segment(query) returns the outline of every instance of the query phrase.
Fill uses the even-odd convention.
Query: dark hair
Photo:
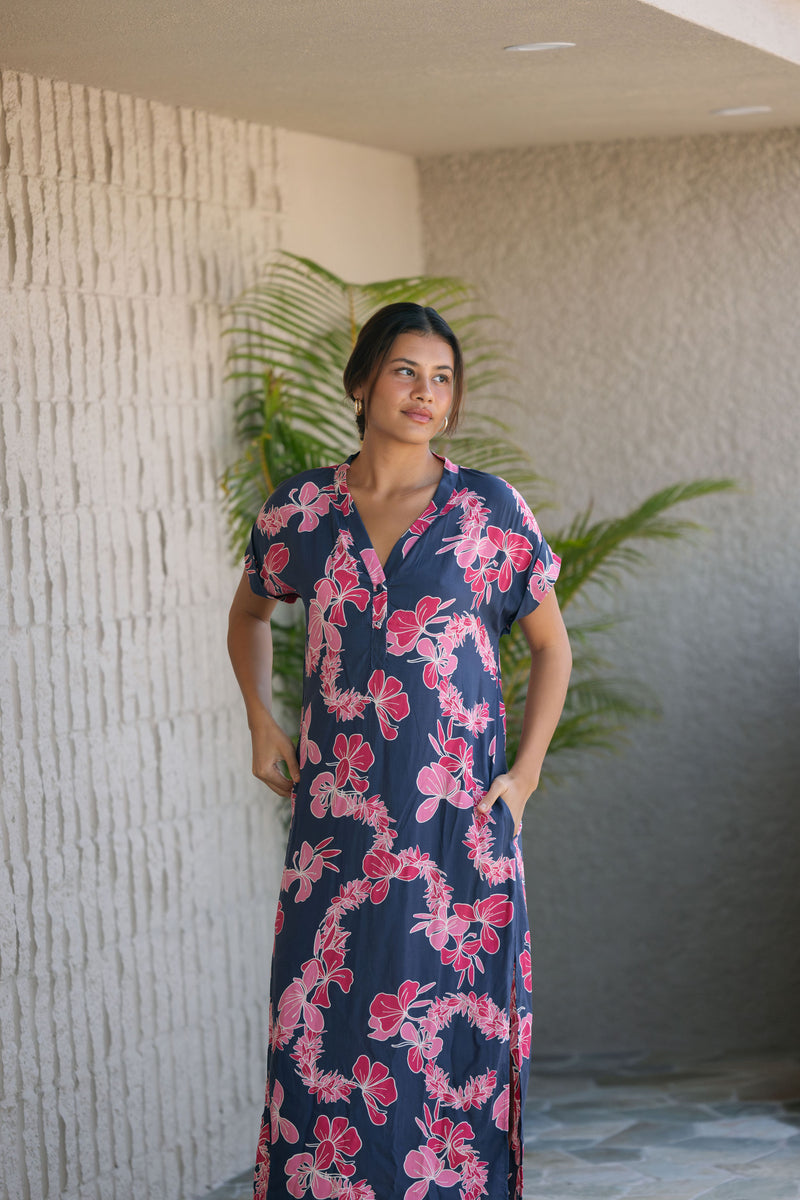
[[[458,338],[445,320],[434,308],[409,302],[397,302],[385,306],[372,314],[362,327],[343,374],[343,382],[347,395],[352,397],[356,388],[363,387],[365,392],[362,413],[355,418],[360,435],[363,439],[371,390],[396,338],[403,333],[410,332],[439,337],[449,344],[453,353],[453,400],[448,419],[448,432],[452,432],[457,426],[464,390],[463,356]]]

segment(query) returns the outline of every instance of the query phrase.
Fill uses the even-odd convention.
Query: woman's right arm
[[[251,591],[246,573],[242,574],[229,614],[228,649],[234,672],[243,695],[252,742],[252,773],[278,794],[289,796],[293,782],[299,781],[299,769],[292,741],[272,716],[272,643],[270,619],[278,600],[260,597]],[[279,762],[284,762],[291,777],[290,782],[279,768]]]

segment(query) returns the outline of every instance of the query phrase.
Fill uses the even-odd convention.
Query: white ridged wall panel
[[[230,395],[222,384],[221,307],[252,281],[279,240],[277,135],[269,128],[8,72],[4,74],[0,127],[0,385],[2,392],[0,715],[2,734],[2,868],[0,874],[1,1194],[17,1200],[175,1200],[202,1192],[252,1159],[264,1083],[266,987],[283,834],[272,799],[249,776],[249,752],[242,708],[224,652],[226,611],[238,571],[229,563],[217,481],[230,449]]]

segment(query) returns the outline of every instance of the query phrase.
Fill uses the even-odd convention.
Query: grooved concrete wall
[[[525,824],[528,900],[534,935],[535,1048],[599,1049],[640,1046],[710,1052],[729,1047],[797,1045],[800,1034],[800,895],[797,884],[800,778],[798,643],[800,452],[800,342],[800,130],[769,134],[568,146],[422,161],[421,180],[428,270],[457,272],[484,288],[490,305],[504,317],[520,366],[524,411],[514,420],[559,506],[540,515],[547,531],[594,498],[599,517],[622,512],[662,485],[701,476],[734,476],[744,494],[705,500],[686,513],[707,523],[708,533],[656,552],[654,566],[626,584],[615,606],[630,618],[612,642],[615,669],[648,683],[664,705],[663,721],[633,727],[631,748],[619,757],[596,760],[575,779],[533,801]]]
[[[0,910],[0,1195],[19,1200],[175,1200],[196,1195],[253,1160],[265,1076],[266,998],[273,917],[285,837],[269,795],[249,777],[249,739],[224,645],[227,609],[239,570],[229,564],[216,481],[230,451],[230,413],[222,384],[220,308],[253,279],[282,237],[281,193],[313,166],[314,148],[304,141],[288,171],[282,160],[293,134],[10,72],[3,75],[0,129],[0,387],[2,396],[0,502],[0,732],[2,743]],[[348,245],[365,277],[420,269],[418,210],[366,259],[357,223],[337,202],[337,184],[320,216],[342,262]],[[416,189],[413,161],[361,149],[360,171],[378,208],[401,176],[410,195]],[[341,215],[331,228],[330,205]]]

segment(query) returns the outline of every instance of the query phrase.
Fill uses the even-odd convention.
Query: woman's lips
[[[418,422],[422,423],[426,423],[432,419],[431,414],[423,410],[404,410],[405,415]]]

